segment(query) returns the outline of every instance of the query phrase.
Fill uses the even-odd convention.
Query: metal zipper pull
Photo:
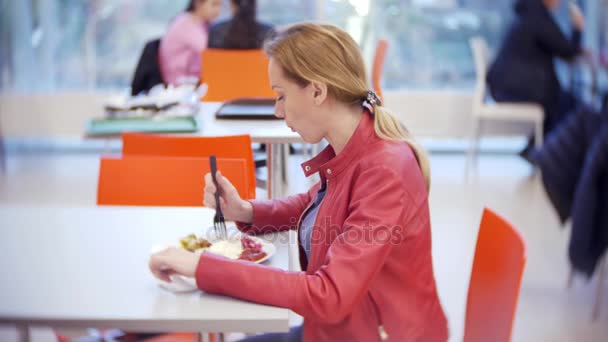
[[[384,325],[379,325],[378,328],[378,332],[379,336],[382,341],[387,341],[389,337],[389,336],[384,327],[382,326]]]

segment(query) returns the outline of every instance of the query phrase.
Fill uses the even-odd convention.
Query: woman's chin
[[[299,133],[298,133],[301,137],[304,142],[310,144],[316,144],[320,143],[323,138],[312,137],[308,137],[303,135]]]

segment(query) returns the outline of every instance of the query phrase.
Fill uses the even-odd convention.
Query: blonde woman
[[[150,268],[157,277],[167,281],[169,273],[195,277],[200,290],[291,309],[304,317],[303,327],[293,329],[287,334],[269,334],[252,337],[247,341],[301,341],[312,342],[335,341],[447,341],[447,322],[438,297],[432,266],[430,221],[428,204],[429,168],[427,157],[397,120],[382,107],[380,100],[369,88],[363,60],[358,46],[348,34],[333,26],[304,23],[281,30],[264,48],[270,58],[269,76],[272,87],[276,92],[276,114],[308,143],[316,143],[325,138],[330,145],[318,155],[301,166],[307,176],[318,173],[322,180],[308,192],[282,199],[245,201],[241,199],[229,180],[219,174],[218,183],[221,189],[221,205],[226,219],[237,221],[241,230],[248,233],[293,228],[299,232],[301,272],[289,272],[243,261],[234,261],[208,253],[199,256],[179,249],[168,249],[151,257]],[[204,202],[207,207],[215,207],[214,193],[216,189],[207,174]]]

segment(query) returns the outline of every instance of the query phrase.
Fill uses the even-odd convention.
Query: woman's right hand
[[[253,208],[251,203],[242,199],[233,184],[218,171],[216,177],[220,191],[220,206],[225,219],[231,221],[235,221],[245,223],[252,223],[253,219]],[[212,179],[211,173],[207,173],[205,176],[204,201],[204,206],[211,208],[217,208],[215,198],[216,188]]]
[[[580,8],[576,3],[572,2],[570,2],[570,14],[571,20],[575,29],[579,31],[583,31],[585,23],[585,19]]]

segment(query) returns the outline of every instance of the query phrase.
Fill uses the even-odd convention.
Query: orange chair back
[[[479,231],[468,292],[465,325],[464,342],[480,342],[484,341],[503,342],[510,341],[520,288],[527,255],[525,243],[522,236],[512,225],[492,211],[486,208],[483,214]]]
[[[122,138],[123,145],[122,150],[123,156],[156,156],[179,157],[207,157],[214,155],[218,158],[229,158],[244,159],[247,167],[246,172],[249,188],[245,189],[244,198],[249,199],[254,199],[256,195],[255,190],[256,186],[255,165],[253,155],[251,139],[249,135],[222,136],[216,137],[176,136],[162,135],[139,133],[123,133]]]
[[[171,206],[203,206],[204,184],[204,175],[210,171],[209,158],[161,157],[145,157],[101,158],[98,183],[97,200],[97,205]],[[250,188],[246,174],[246,165],[244,159],[233,159],[217,158],[218,169],[222,174],[230,179],[243,198],[246,194],[246,190]]]
[[[223,102],[240,98],[272,98],[276,97],[275,93],[272,91],[268,77],[268,58],[262,50],[237,50],[207,49],[202,52],[202,57],[201,80],[208,85],[208,91],[202,100],[212,102]]]
[[[375,53],[373,62],[372,71],[372,85],[376,93],[377,93],[381,100],[383,100],[381,85],[382,74],[388,47],[388,41],[383,39],[378,41]]]

